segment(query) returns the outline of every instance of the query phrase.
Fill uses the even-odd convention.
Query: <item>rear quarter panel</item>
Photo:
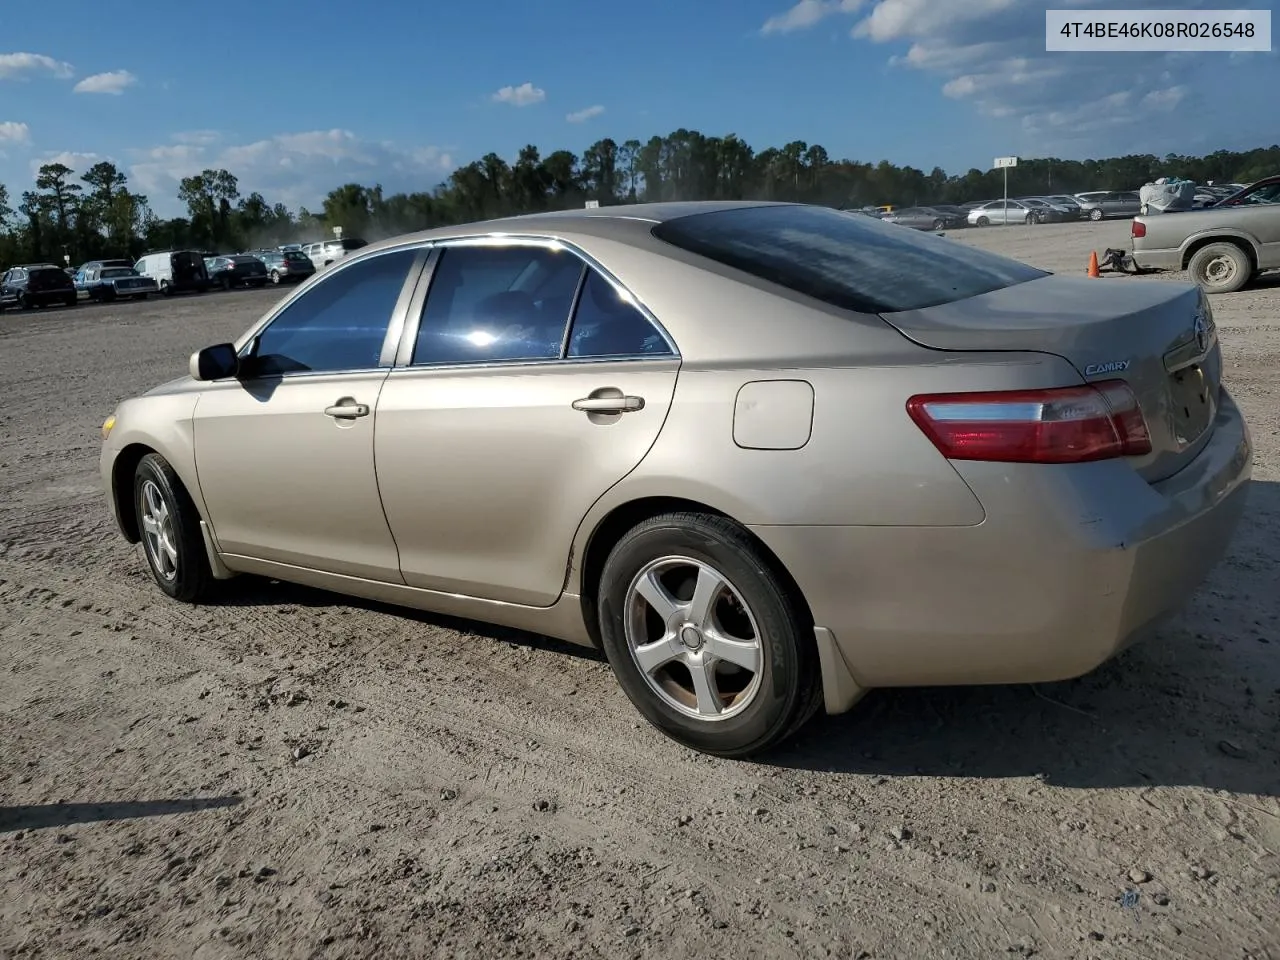
[[[768,544],[770,526],[957,527],[981,524],[986,510],[961,477],[906,414],[907,399],[918,393],[981,389],[1021,389],[1080,383],[1080,376],[1060,357],[1030,353],[959,355],[913,347],[904,340],[901,350],[874,362],[793,368],[761,367],[726,370],[686,365],[680,372],[670,413],[656,443],[639,466],[598,500],[581,527],[573,557],[580,558],[590,535],[611,511],[632,501],[650,497],[678,497],[707,505],[754,529]],[[744,383],[769,379],[806,380],[814,391],[812,427],[808,442],[798,450],[746,450],[735,443],[733,429],[735,399]]]

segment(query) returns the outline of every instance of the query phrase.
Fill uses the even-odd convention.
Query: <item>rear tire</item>
[[[1188,271],[1193,281],[1209,293],[1228,293],[1238,291],[1248,283],[1254,272],[1254,267],[1245,251],[1235,244],[1227,242],[1210,243],[1195,252],[1188,264]]]
[[[620,686],[640,713],[668,737],[695,750],[722,757],[741,758],[757,754],[789,737],[814,715],[821,703],[820,669],[811,630],[796,599],[745,530],[727,518],[699,513],[671,513],[645,521],[624,535],[607,558],[598,591],[599,620],[603,647]],[[699,612],[695,586],[712,599]]]
[[[168,280],[161,280],[159,286],[160,293],[166,297],[172,297],[172,290]]]
[[[170,597],[183,602],[196,603],[209,598],[213,594],[216,583],[213,577],[200,528],[198,511],[181,481],[166,460],[158,454],[152,453],[143,457],[135,471],[133,486],[135,513],[148,567],[161,590]]]

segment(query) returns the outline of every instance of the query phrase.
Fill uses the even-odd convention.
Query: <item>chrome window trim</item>
[[[315,287],[326,282],[340,272],[377,257],[413,250],[415,255],[408,268],[402,288],[393,307],[379,355],[379,365],[375,367],[343,368],[338,370],[285,372],[255,379],[281,380],[326,375],[365,373],[388,370],[393,364],[410,305],[425,263],[431,252],[430,242],[415,240],[372,251],[367,254],[349,257],[335,263],[329,269],[315,273],[281,301],[234,343],[238,356],[298,299]]]
[[[565,250],[599,273],[621,298],[637,308],[663,339],[669,352],[657,355],[643,354],[569,358],[564,355],[578,300],[586,275],[584,270],[565,324],[566,332],[559,357],[466,362],[413,363],[412,358],[432,278],[439,259],[439,253],[433,253],[410,305],[395,363],[395,369],[431,370],[448,369],[464,370],[573,364],[681,360],[681,355],[672,337],[650,309],[598,260],[577,244],[552,234],[511,233],[501,232],[432,239],[431,243],[436,250],[454,247],[536,246],[554,250]]]

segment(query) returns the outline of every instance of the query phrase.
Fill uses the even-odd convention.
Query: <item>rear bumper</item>
[[[1182,257],[1181,250],[1177,248],[1167,249],[1140,249],[1136,247],[1132,251],[1132,257],[1136,265],[1144,269],[1176,271],[1182,269]]]
[[[1045,682],[1080,676],[1114,656],[1182,606],[1224,554],[1243,512],[1252,457],[1248,429],[1237,407],[1224,391],[1214,436],[1193,462],[1163,483],[1149,486],[1123,460],[1040,469],[994,464],[955,464],[988,510],[986,521],[970,527],[752,527],[792,573],[809,604],[817,625],[829,631],[860,687]]]

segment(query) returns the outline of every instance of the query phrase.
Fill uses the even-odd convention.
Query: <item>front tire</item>
[[[980,227],[984,227],[989,225],[990,221],[988,217],[984,216],[979,216],[981,217],[977,218],[976,225]]]
[[[693,749],[720,757],[739,758],[757,754],[787,738],[815,713],[822,699],[816,647],[799,603],[745,530],[723,517],[696,513],[671,513],[645,521],[624,535],[612,550],[603,570],[598,595],[600,626],[604,650],[622,688],[639,712],[667,736]]]
[[[1238,291],[1248,283],[1254,272],[1253,264],[1243,249],[1231,242],[1210,243],[1195,252],[1188,264],[1188,271],[1193,281],[1209,293],[1228,293]]]
[[[1089,217],[1091,221],[1099,221],[1103,219],[1104,215],[1103,211],[1099,208],[1095,208],[1089,211]]]
[[[215,585],[200,529],[198,511],[181,481],[166,460],[158,454],[152,453],[143,457],[135,471],[133,493],[137,522],[148,566],[159,588],[172,599],[194,603],[207,599],[213,593]]]

